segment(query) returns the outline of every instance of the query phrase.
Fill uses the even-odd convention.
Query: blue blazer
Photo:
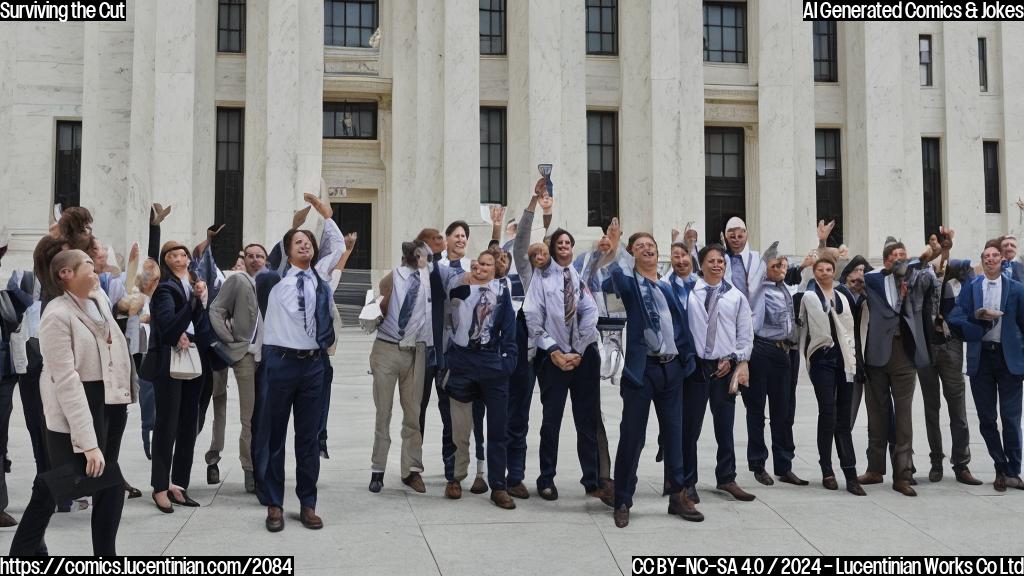
[[[623,377],[624,383],[635,388],[643,388],[647,357],[647,345],[643,334],[646,322],[641,320],[646,313],[639,289],[638,280],[625,274],[616,262],[608,266],[610,276],[604,280],[602,287],[603,291],[616,293],[622,301],[627,313],[626,333],[627,339]],[[688,316],[677,300],[676,290],[663,282],[657,282],[658,286],[666,300],[673,319],[674,339],[678,353],[677,361],[683,366],[684,376],[689,376],[695,369],[695,351],[688,326]]]
[[[499,373],[507,377],[515,371],[518,358],[516,319],[516,313],[513,307],[509,291],[504,289],[504,283],[501,283],[502,289],[498,297],[498,301],[491,330],[490,341],[499,353],[495,358],[481,355],[474,355],[470,358],[455,345],[450,346],[447,352],[446,366],[455,371],[467,372],[467,370],[486,376],[492,376]],[[466,299],[470,293],[470,286],[464,284],[450,289],[450,299]]]
[[[983,284],[987,279],[981,275],[971,280],[961,291],[955,306],[946,320],[952,326],[959,328],[967,345],[967,374],[972,377],[977,375],[981,358],[981,340],[993,323],[975,318],[975,311],[983,307]],[[1019,376],[1024,375],[1024,336],[1021,328],[1024,324],[1024,285],[1001,275],[1001,300],[1000,309],[1005,313],[1002,318],[1000,335],[1005,361],[1010,372]]]
[[[317,323],[316,340],[320,350],[325,350],[334,344],[335,336],[333,321],[330,311],[330,306],[334,306],[333,295],[329,284],[322,279],[318,273],[311,268],[316,279],[316,308],[315,315]],[[283,279],[283,273],[273,269],[266,269],[257,274],[255,281],[258,305],[261,315],[265,318],[270,293],[275,286]]]
[[[150,304],[151,314],[151,332],[148,349],[140,375],[151,382],[163,382],[169,380],[169,366],[172,347],[176,346],[182,334],[186,332],[189,322],[193,324],[196,334],[191,340],[195,341],[200,349],[200,336],[204,336],[201,328],[209,325],[205,310],[197,299],[189,299],[177,278],[168,278],[160,281],[154,293]]]

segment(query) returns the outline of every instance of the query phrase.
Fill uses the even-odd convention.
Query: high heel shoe
[[[175,499],[173,491],[168,490],[168,497],[172,504],[181,506],[190,507],[200,507],[201,505],[197,502],[189,497],[186,491],[184,490],[181,491],[182,496],[182,500]]]
[[[161,506],[156,497],[156,493],[152,493],[152,498],[155,504],[160,511],[166,514],[172,513],[174,512],[173,507],[169,505],[169,506],[165,507]],[[167,497],[170,499],[170,496]]]

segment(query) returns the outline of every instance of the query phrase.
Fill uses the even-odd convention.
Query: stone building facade
[[[472,222],[474,247],[484,243],[488,228],[479,214],[481,201],[506,203],[514,216],[527,202],[540,162],[554,164],[556,223],[591,239],[613,213],[628,230],[651,230],[660,239],[689,222],[713,238],[728,215],[744,215],[755,246],[780,239],[784,253],[801,253],[814,243],[813,226],[818,217],[838,217],[842,242],[874,258],[890,233],[919,246],[927,230],[947,221],[958,229],[957,256],[976,255],[985,237],[1021,228],[1020,187],[1024,173],[1024,65],[1024,24],[1007,22],[805,23],[797,0],[191,0],[135,0],[124,23],[0,23],[0,224],[9,232],[14,263],[25,265],[55,200],[91,208],[98,232],[118,248],[145,234],[147,207],[154,201],[175,206],[163,236],[194,243],[214,221],[228,221],[223,259],[244,242],[271,242],[285,230],[304,193],[326,182],[342,228],[362,232],[353,266],[380,269],[393,265],[401,242],[424,228],[464,217]]]

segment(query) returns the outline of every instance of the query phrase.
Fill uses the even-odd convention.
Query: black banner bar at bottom
[[[835,574],[839,576],[855,576],[888,574],[903,575],[935,575],[978,576],[993,575],[1024,576],[1024,556],[858,556],[836,557],[801,556],[632,556],[631,573],[636,576],[643,575],[670,576],[674,575],[703,576],[727,575],[732,576],[785,576]]]

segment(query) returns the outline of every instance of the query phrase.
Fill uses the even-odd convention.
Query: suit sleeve
[[[969,342],[975,342],[980,341],[984,334],[985,330],[980,322],[974,318],[973,282],[963,287],[956,301],[956,304],[946,320],[950,325],[959,328],[963,336],[964,341]]]
[[[219,340],[226,343],[240,342],[246,340],[235,338],[227,322],[231,317],[239,288],[239,280],[246,281],[240,275],[236,274],[227,279],[216,297],[210,306],[208,312],[210,325]]]
[[[320,249],[319,260],[315,263],[315,268],[322,278],[328,281],[330,280],[332,271],[337,265],[347,248],[346,247],[343,236],[336,222],[332,219],[324,219],[324,225],[323,234],[320,241]]]
[[[509,373],[514,371],[518,351],[516,333],[516,321],[512,306],[510,293],[507,290],[503,292],[503,305],[509,313],[503,314],[503,323],[501,329],[503,335],[502,342],[502,351],[505,356],[505,363],[508,368]]]
[[[753,339],[752,315],[750,307],[745,297],[740,300],[737,322],[736,349],[737,360],[741,362],[749,361],[752,353]]]
[[[193,319],[192,305],[185,305],[180,310],[176,310],[173,296],[171,292],[172,288],[166,285],[160,285],[155,292],[151,304],[151,315],[153,323],[159,326],[160,332],[164,345],[173,346],[180,338],[181,334],[185,332],[189,324]]]

